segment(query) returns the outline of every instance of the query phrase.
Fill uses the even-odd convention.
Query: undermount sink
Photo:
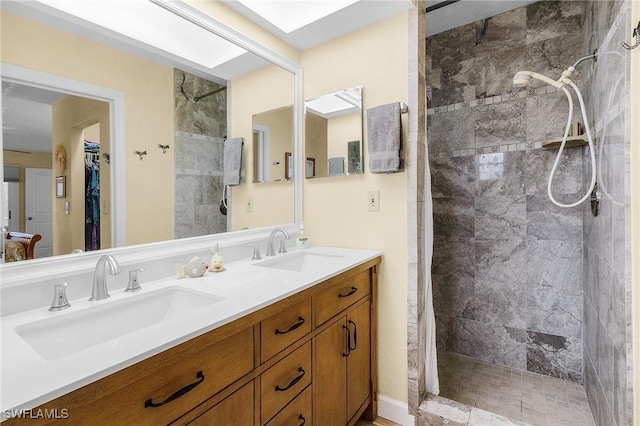
[[[282,255],[278,257],[253,264],[256,266],[299,272],[307,269],[324,266],[329,262],[334,261],[342,257],[343,256],[325,253],[303,251]]]
[[[179,317],[223,300],[224,298],[174,287],[154,291],[146,294],[137,294],[130,298],[110,301],[77,312],[59,313],[58,316],[19,326],[13,330],[45,359],[52,360],[104,342],[110,341],[150,326]]]

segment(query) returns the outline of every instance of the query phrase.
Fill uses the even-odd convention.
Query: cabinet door
[[[371,356],[370,344],[371,340],[370,335],[370,301],[363,303],[348,313],[347,318],[347,326],[350,330],[350,350],[347,359],[347,410],[349,420],[363,404],[371,392]]]
[[[238,426],[250,426],[254,424],[254,382],[252,381],[235,392],[194,420],[188,425],[201,426],[227,426],[231,425]]]
[[[313,379],[314,399],[313,408],[315,425],[330,426],[344,426],[347,420],[346,411],[346,366],[347,340],[346,317],[338,321],[317,336],[314,340],[314,354]]]

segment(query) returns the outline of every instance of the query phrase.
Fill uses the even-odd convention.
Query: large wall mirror
[[[130,2],[131,10],[118,10],[118,19],[110,19],[109,28],[93,21],[106,12],[93,8],[109,2],[56,2],[47,0],[27,2],[1,2],[1,32],[3,156],[2,230],[44,234],[37,246],[36,258],[92,250],[294,223],[294,182],[284,180],[280,185],[254,187],[252,173],[254,166],[252,117],[264,111],[288,108],[295,104],[295,76],[291,71],[263,58],[267,55],[250,52],[251,47],[236,45],[169,11],[154,2]],[[226,139],[244,138],[244,146],[234,159],[224,156]],[[287,151],[295,150],[295,133],[292,129]],[[238,185],[225,185],[230,174],[237,174]],[[161,37],[167,24],[172,26],[171,38]],[[241,169],[230,164],[241,157]],[[261,202],[275,197],[284,202]],[[252,211],[244,208],[251,199]],[[64,192],[56,191],[63,182]]]

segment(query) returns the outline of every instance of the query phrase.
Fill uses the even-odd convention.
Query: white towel
[[[240,179],[242,160],[242,151],[244,139],[240,137],[238,138],[227,139],[224,143],[224,177],[223,179],[224,185],[230,185],[232,186],[240,184]]]
[[[399,101],[393,103],[371,108],[366,111],[367,121],[367,131],[369,158],[369,168],[372,173],[393,173],[403,171],[403,165],[400,157],[402,148],[401,110]]]

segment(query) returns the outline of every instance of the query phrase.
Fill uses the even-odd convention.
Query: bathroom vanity
[[[2,359],[3,410],[19,417],[21,408],[32,409],[22,413],[23,418],[9,418],[5,424],[45,424],[66,417],[75,424],[116,424],[289,425],[353,425],[363,415],[370,420],[376,417],[376,284],[381,255],[379,251],[311,248],[256,261],[231,262],[222,273],[208,273],[202,278],[178,280],[171,278],[143,284],[143,290],[135,294],[118,291],[98,306],[79,301],[65,312],[45,312],[46,308],[2,318],[3,346],[12,345],[12,356]],[[44,320],[48,324],[64,316],[77,315],[73,322],[88,321],[90,311],[128,303],[143,316],[147,308],[134,301],[144,296],[148,298],[169,291],[173,300],[184,298],[187,309],[159,322],[113,339],[68,353],[52,351],[37,344],[39,338],[29,332]],[[188,294],[211,298],[203,306],[191,304]],[[95,333],[101,333],[100,324],[95,324]]]

